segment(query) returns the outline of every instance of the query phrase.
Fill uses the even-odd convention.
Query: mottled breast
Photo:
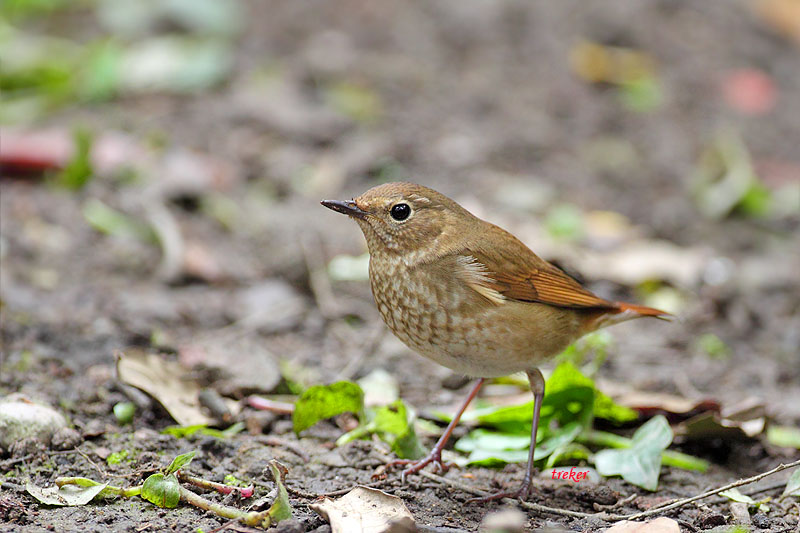
[[[396,336],[413,350],[438,363],[466,375],[486,377],[499,376],[533,368],[564,348],[578,333],[574,314],[551,306],[511,301],[499,304],[475,291],[453,274],[454,266],[445,261],[408,267],[399,257],[388,254],[373,254],[370,259],[370,278],[374,298],[383,320]]]

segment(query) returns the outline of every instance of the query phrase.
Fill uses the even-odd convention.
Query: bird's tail
[[[637,318],[650,317],[668,321],[674,320],[674,315],[658,309],[639,305],[621,302],[614,302],[615,308],[611,310],[606,310],[592,319],[588,321],[586,330],[591,331]]]
[[[617,304],[621,310],[621,313],[631,313],[635,315],[630,318],[647,317],[653,317],[668,321],[675,317],[673,315],[661,310],[649,307],[633,304],[621,302],[617,302]]]

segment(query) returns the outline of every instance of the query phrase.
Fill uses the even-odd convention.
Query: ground
[[[326,531],[326,522],[307,507],[315,495],[369,483],[386,458],[381,442],[363,441],[333,447],[347,421],[324,422],[296,437],[288,415],[241,411],[249,430],[230,438],[177,438],[159,433],[174,422],[164,408],[116,379],[114,352],[138,345],[187,364],[186,374],[238,401],[251,393],[289,393],[279,372],[310,384],[358,378],[383,368],[395,378],[402,398],[424,414],[453,407],[469,386],[445,369],[413,354],[382,328],[365,280],[331,280],[324,267],[336,255],[365,253],[364,240],[354,223],[319,206],[323,198],[349,199],[382,180],[417,181],[448,194],[479,215],[512,231],[541,255],[584,274],[587,285],[604,296],[641,302],[654,282],[677,304],[678,321],[635,321],[613,328],[615,343],[599,372],[601,388],[670,394],[731,408],[749,399],[762,406],[771,424],[794,427],[800,423],[800,269],[796,186],[800,172],[800,76],[797,41],[769,13],[779,2],[692,3],[688,2],[365,2],[343,0],[335,2],[248,2],[240,4],[240,28],[226,36],[231,53],[224,77],[208,88],[188,93],[127,90],[106,101],[70,102],[35,118],[5,126],[5,134],[48,130],[58,141],[80,126],[92,132],[98,151],[106,134],[110,160],[121,152],[123,163],[95,164],[97,176],[78,191],[59,186],[38,174],[4,173],[0,181],[2,354],[0,388],[55,407],[66,415],[78,441],[45,449],[32,442],[0,457],[4,481],[0,505],[1,531],[210,531],[224,521],[188,506],[164,511],[138,499],[60,508],[40,507],[21,489],[27,479],[42,486],[69,474],[133,485],[180,453],[197,448],[191,472],[220,482],[227,473],[255,483],[259,497],[273,488],[264,471],[270,458],[285,464],[297,531]],[[751,439],[677,439],[674,448],[712,461],[705,474],[664,467],[654,494],[613,477],[594,484],[538,479],[531,501],[584,512],[639,494],[615,512],[635,512],[669,498],[686,497],[798,458],[796,450],[772,445],[763,434]],[[474,531],[495,505],[466,504],[470,494],[421,476],[403,485],[395,472],[376,484],[405,501],[423,531]],[[775,198],[772,210],[756,216],[743,207],[712,213],[698,191],[714,147],[735,147],[731,173],[753,170]],[[586,53],[637,53],[651,88],[638,93],[612,76],[596,81],[579,66]],[[101,34],[91,2],[19,26],[81,43]],[[730,523],[729,500],[717,496],[669,513],[688,532]],[[522,464],[500,470],[476,467],[450,470],[447,478],[487,488],[514,485],[522,477]],[[108,206],[154,228],[156,235],[119,235],[90,216],[96,205]],[[778,89],[774,101],[755,90],[756,111],[729,94],[741,71],[757,71]],[[798,507],[787,500],[752,516],[753,529],[791,532],[798,522]],[[528,512],[528,526],[594,532],[610,525],[601,521]],[[190,371],[197,345],[213,346],[226,363]],[[559,213],[578,214],[584,234],[553,238]],[[742,489],[777,498],[789,471]],[[130,399],[138,406],[132,425],[121,425],[112,406]],[[626,242],[646,247],[622,264],[616,253]],[[233,366],[246,383],[226,380],[218,367]],[[109,466],[108,454],[126,449],[130,457]],[[144,37],[175,28],[153,23]],[[134,178],[119,168],[136,167]]]

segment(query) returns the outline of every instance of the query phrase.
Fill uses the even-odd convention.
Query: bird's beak
[[[320,204],[330,209],[349,216],[361,219],[366,219],[368,213],[357,206],[355,202],[351,200],[347,201],[327,200],[323,200]]]

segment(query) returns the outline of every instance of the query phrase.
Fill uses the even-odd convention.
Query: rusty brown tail
[[[613,302],[613,307],[597,310],[586,315],[586,317],[583,327],[584,334],[595,330],[630,320],[645,317],[651,317],[663,320],[669,321],[674,317],[671,314],[654,308],[621,302]]]
[[[670,321],[673,317],[673,315],[664,311],[649,307],[633,304],[621,302],[616,302],[622,313],[629,312],[634,313],[644,317],[653,317]]]

